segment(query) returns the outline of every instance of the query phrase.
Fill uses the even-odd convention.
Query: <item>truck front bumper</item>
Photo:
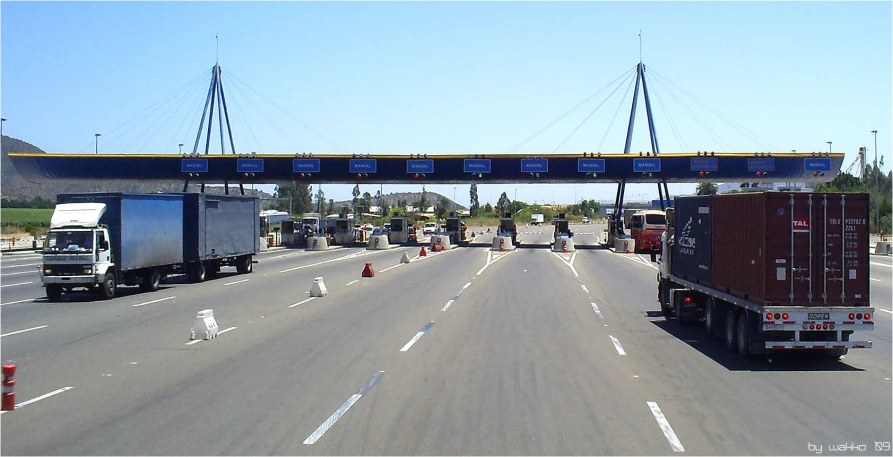
[[[41,275],[40,277],[43,285],[54,284],[65,286],[74,287],[96,286],[101,282],[101,278],[96,275],[83,275],[61,276],[49,276]]]

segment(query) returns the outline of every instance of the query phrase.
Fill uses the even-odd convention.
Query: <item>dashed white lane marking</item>
[[[318,441],[323,435],[330,428],[364,395],[377,383],[384,373],[384,371],[379,371],[355,394],[354,394],[343,404],[310,435],[305,440],[302,444],[307,444],[311,445]]]
[[[383,272],[382,273],[390,270],[396,268],[397,268],[402,266],[406,264],[401,263],[384,269],[379,272]]]
[[[33,282],[34,281],[31,281],[27,282],[23,282],[19,283],[9,284],[0,285],[0,288],[4,287],[8,287],[22,285],[32,284]]]
[[[3,268],[7,269],[14,268],[22,268],[24,267],[39,266],[43,264],[39,263],[33,263],[33,264],[13,265],[3,265]]]
[[[445,312],[455,301],[454,299],[450,299],[442,309],[442,312]]]
[[[596,303],[592,302],[591,301],[591,305],[593,309],[599,318],[600,319],[604,319],[604,318],[598,307]]]
[[[22,303],[27,302],[32,302],[38,299],[39,298],[33,298],[31,299],[27,299],[21,300],[5,303],[0,304],[0,306],[4,306],[6,305]]]
[[[870,278],[872,282],[873,281],[880,282],[882,281],[879,279],[874,278]]]
[[[137,304],[131,305],[134,307],[139,307],[151,304],[157,303],[163,301],[170,300],[175,298],[175,296],[170,296],[172,297],[167,297],[150,301],[148,302]]]
[[[874,265],[881,266],[889,268],[893,268],[893,265],[886,264],[882,263],[874,262],[870,262],[870,264]]]
[[[49,326],[47,325],[44,325],[31,328],[16,331],[0,335],[0,337],[4,337],[22,333],[40,329],[46,328]]]
[[[15,405],[13,409],[18,409],[41,400],[51,397],[69,390],[74,387],[64,387],[40,396]],[[8,411],[0,411],[0,415],[5,413]]]
[[[626,353],[620,343],[619,340],[612,335],[608,335],[611,340],[613,344],[619,355],[626,355]]]
[[[434,321],[431,321],[423,327],[410,341],[405,344],[403,348],[400,349],[401,352],[406,352],[434,325]]]
[[[686,451],[662,412],[656,402],[649,401],[646,402],[665,436],[672,448],[674,452],[683,452]]]
[[[249,279],[244,279],[236,281],[230,283],[226,283],[222,285],[227,286],[241,283],[249,281]]]
[[[473,283],[469,282],[465,284],[462,289],[463,291],[469,287]]]
[[[237,327],[234,326],[223,330],[218,331],[218,335],[223,334],[232,330],[236,329]]]
[[[482,274],[484,270],[497,261],[517,251],[513,250],[498,255],[494,255],[493,251],[488,251],[488,256],[487,263],[475,274],[479,276]]]
[[[877,310],[885,312],[891,314],[893,314],[893,311],[888,310],[886,309],[880,308],[876,308]]]
[[[581,284],[581,286],[582,290],[588,294],[589,292],[588,288],[584,285]]]
[[[343,256],[312,264],[304,265],[283,270],[279,271],[279,273],[283,273],[297,270],[311,267],[333,262],[343,260],[354,258],[366,255],[372,251],[367,251],[363,252],[353,253]],[[378,252],[384,252],[383,250]]]
[[[299,306],[303,304],[311,301],[317,298],[318,297],[311,297],[302,301],[288,306],[289,308],[293,308]]]
[[[349,286],[358,282],[359,282],[359,280],[356,280],[352,281],[346,284],[346,286]]]
[[[226,329],[218,331],[217,335],[220,335],[224,333],[228,332],[237,328],[238,327],[231,327]],[[193,345],[206,340],[203,339],[198,339],[187,342],[186,345]]]

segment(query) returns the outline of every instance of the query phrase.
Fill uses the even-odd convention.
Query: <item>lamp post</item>
[[[8,119],[4,118],[0,118],[0,137],[2,137],[2,124]]]
[[[183,143],[179,143],[179,153],[182,154],[182,148],[184,145]]]
[[[100,133],[96,133],[95,136],[95,153],[98,154],[98,139],[101,135]]]
[[[877,130],[873,130],[870,132],[874,134],[874,147],[875,151],[874,166],[874,170],[876,186],[875,198],[876,200],[876,231],[880,232],[879,221],[879,207],[880,199],[878,179],[879,172],[877,158]]]
[[[833,152],[831,150],[832,141],[828,141],[827,144],[829,144],[829,153]]]

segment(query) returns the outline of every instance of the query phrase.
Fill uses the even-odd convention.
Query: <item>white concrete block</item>
[[[195,323],[190,332],[190,339],[194,340],[198,338],[208,340],[216,337],[218,333],[218,326],[214,317],[212,308],[199,311]]]
[[[514,247],[511,240],[511,236],[494,236],[492,243],[491,251],[508,251],[514,249]]]
[[[443,251],[448,250],[452,248],[450,241],[449,236],[445,235],[431,235],[431,241],[430,250],[434,251],[436,250]]]
[[[328,249],[328,245],[326,237],[322,236],[312,236],[308,237],[307,246],[306,250],[313,251],[323,251]]]
[[[389,249],[389,244],[387,236],[383,235],[375,235],[370,237],[367,245],[367,249],[372,250],[384,250]]]
[[[631,238],[626,238],[622,239],[616,238],[614,244],[615,252],[622,253],[626,253],[628,250],[630,253],[634,253],[636,249],[635,240]]]
[[[323,277],[316,277],[310,291],[310,297],[323,297],[327,295],[328,291],[326,286],[324,283]]]
[[[404,252],[401,258],[400,262],[403,263],[410,263],[411,261],[406,252]]]

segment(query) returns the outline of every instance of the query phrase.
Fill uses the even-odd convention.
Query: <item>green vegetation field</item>
[[[0,208],[0,225],[3,233],[23,233],[25,232],[35,234],[43,232],[49,227],[49,223],[54,210],[50,209],[24,208],[5,208]]]

